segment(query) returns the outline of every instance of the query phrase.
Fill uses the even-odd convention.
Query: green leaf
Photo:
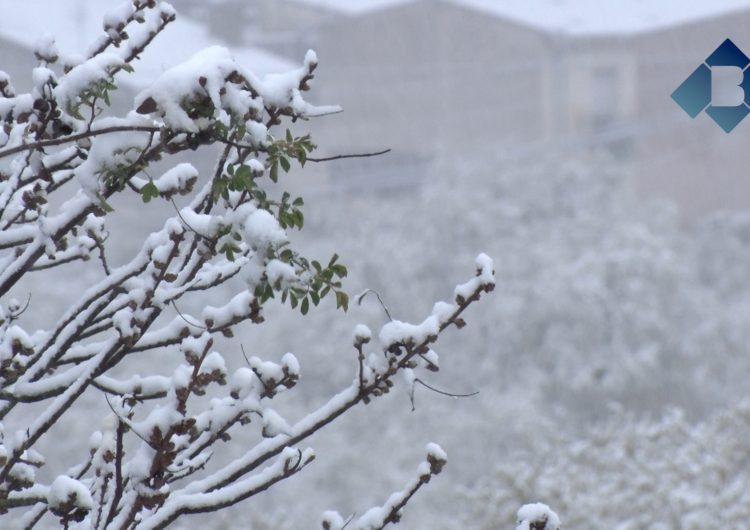
[[[320,300],[320,298],[318,294],[314,291],[310,291],[310,298],[311,298],[314,305],[316,306],[319,304]]]
[[[154,182],[151,180],[140,189],[141,194],[143,202],[146,203],[152,201],[150,200],[159,196],[159,191],[157,187]]]
[[[336,264],[331,267],[331,268],[338,277],[342,278],[346,277],[348,272],[346,267],[344,265],[340,264]]]
[[[222,178],[218,178],[213,181],[212,188],[212,195],[214,200],[217,200],[219,196],[223,195],[226,186],[226,182]]]
[[[295,211],[291,214],[298,228],[302,228],[304,224],[304,217],[303,213],[299,210],[293,210]]]
[[[98,192],[96,197],[100,200],[99,204],[100,206],[105,212],[110,213],[114,211],[114,209]]]
[[[235,174],[238,178],[243,179],[252,175],[252,171],[250,167],[246,165],[241,165]]]
[[[345,292],[341,291],[336,291],[335,295],[336,297],[337,308],[343,308],[346,312],[348,309],[348,296]]]
[[[309,307],[309,300],[306,296],[302,301],[301,303],[300,310],[302,314],[302,315],[306,315],[308,313]]]
[[[291,166],[289,160],[285,157],[280,157],[279,162],[285,172],[289,172]]]
[[[271,181],[275,183],[278,182],[278,163],[275,159],[271,165],[270,172],[270,177]]]
[[[290,129],[287,128],[286,131],[286,138],[287,142],[292,143],[294,139],[293,140],[293,136],[290,130]]]
[[[214,124],[214,129],[218,137],[225,138],[226,138],[228,131],[227,126],[222,123],[218,121],[217,120]],[[230,173],[234,170],[233,169],[231,165],[228,170]]]
[[[274,298],[274,293],[273,288],[270,284],[266,284],[264,295],[265,300],[272,298]]]

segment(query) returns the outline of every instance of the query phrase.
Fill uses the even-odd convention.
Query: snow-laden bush
[[[318,63],[314,52],[308,52],[300,69],[260,78],[222,47],[212,47],[164,73],[136,97],[132,110],[120,116],[107,107],[120,79],[137,66],[137,59],[177,15],[169,4],[152,0],[131,0],[105,16],[103,32],[82,57],[62,58],[49,38],[37,47],[32,91],[17,95],[8,76],[0,73],[0,297],[0,525],[33,528],[58,522],[66,528],[164,529],[183,515],[221,510],[252,497],[304,469],[316,457],[305,441],[351,408],[388,392],[399,371],[415,382],[414,371],[438,367],[431,345],[448,326],[463,327],[462,312],[494,286],[492,261],[482,253],[476,260],[476,275],[455,289],[452,302],[440,302],[420,324],[390,321],[377,333],[377,347],[369,330],[359,325],[354,332],[350,385],[295,419],[287,419],[269,405],[272,399],[294,387],[300,376],[300,362],[289,352],[276,363],[250,355],[245,366],[231,371],[217,347],[220,337],[231,338],[238,324],[262,324],[264,306],[273,298],[305,314],[330,294],[344,311],[350,302],[340,283],[348,272],[336,255],[322,262],[302,256],[290,242],[287,231],[303,228],[302,199],[278,188],[281,174],[307,162],[314,146],[309,135],[297,136],[283,124],[340,111],[336,106],[315,106],[303,99]],[[326,511],[322,527],[376,529],[398,520],[406,501],[444,467],[446,455],[436,444],[429,444],[412,482],[354,521]],[[110,251],[128,246],[110,239],[108,227],[123,221],[115,199],[128,194],[141,198],[145,210],[161,200],[172,202],[175,212],[126,260],[112,260]],[[57,271],[71,267],[92,281],[83,291],[67,291],[68,307],[59,314],[41,298],[14,299],[32,283],[53,290]],[[59,453],[46,458],[40,443],[65,422],[91,434],[79,442],[79,461],[63,461]],[[219,155],[212,172],[204,175],[178,155],[198,150]],[[255,432],[256,444],[222,455],[222,446],[239,427]],[[99,392],[109,409],[108,418],[88,417],[81,397]],[[178,303],[198,300],[203,310],[196,314],[179,311]],[[40,315],[53,313],[49,326]]]
[[[720,530],[728,528],[745,528],[750,517],[750,470],[747,441],[750,437],[750,404],[743,402],[699,423],[690,422],[681,412],[673,411],[657,421],[620,414],[609,421],[576,436],[565,434],[550,435],[546,433],[531,441],[529,446],[498,465],[497,469],[465,493],[472,509],[463,511],[473,528],[504,529],[518,505],[531,499],[542,499],[564,515],[566,527],[584,530],[608,529],[619,530],[640,530],[645,528],[663,530]]]

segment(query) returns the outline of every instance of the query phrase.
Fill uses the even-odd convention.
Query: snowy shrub
[[[473,527],[490,530],[506,528],[517,506],[531,499],[543,499],[564,515],[566,527],[584,530],[608,529],[619,530],[640,530],[645,528],[664,530],[719,530],[727,528],[745,528],[750,517],[750,467],[747,456],[747,441],[750,436],[750,405],[746,401],[715,415],[701,423],[692,423],[675,410],[656,422],[623,415],[578,435],[540,436],[527,447],[500,464],[473,488],[465,492],[473,510],[466,510]]]
[[[58,524],[66,528],[164,529],[183,515],[216,511],[237,504],[298,473],[313,461],[316,453],[305,445],[309,437],[355,406],[388,392],[400,372],[413,382],[418,369],[438,370],[431,346],[448,326],[464,327],[462,312],[494,287],[493,262],[481,253],[472,278],[456,287],[452,301],[439,303],[420,324],[390,321],[374,336],[361,325],[354,332],[350,385],[296,419],[286,418],[270,405],[271,400],[295,387],[302,370],[297,358],[288,352],[277,363],[249,355],[246,365],[232,371],[217,348],[241,324],[262,324],[265,305],[273,298],[305,314],[330,294],[344,311],[350,301],[341,284],[348,271],[336,254],[321,263],[296,251],[288,233],[304,226],[303,199],[281,189],[281,176],[296,164],[304,167],[314,146],[309,135],[295,136],[289,123],[340,111],[337,106],[315,106],[303,99],[318,63],[314,52],[308,52],[298,70],[259,78],[222,47],[212,47],[164,73],[136,97],[132,110],[119,116],[108,106],[120,80],[137,66],[137,59],[177,15],[169,4],[152,0],[131,0],[105,16],[102,34],[81,57],[61,57],[50,38],[39,43],[32,91],[17,95],[8,76],[0,73],[0,297],[0,514],[0,526],[28,528]],[[436,444],[428,444],[425,458],[406,487],[355,519],[325,511],[323,529],[377,529],[397,521],[409,498],[444,467],[447,455]],[[175,212],[126,260],[113,260],[110,250],[124,246],[109,237],[111,227],[122,221],[119,197],[136,196],[145,210],[164,200]],[[83,291],[66,291],[69,306],[59,315],[39,298],[14,299],[33,283],[52,290],[60,277],[53,273],[69,267],[92,280]],[[47,459],[41,445],[55,427],[77,423],[68,433],[89,430],[88,439],[78,440],[78,461],[62,461],[58,453]],[[254,430],[256,444],[231,453],[221,450],[237,429]],[[218,156],[212,172],[205,174],[179,156],[196,150]],[[94,392],[107,402],[108,416],[88,418],[81,401]],[[203,308],[196,314],[180,311],[177,304],[193,300]]]

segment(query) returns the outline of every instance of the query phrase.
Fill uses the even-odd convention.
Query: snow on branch
[[[121,114],[109,106],[119,81],[137,66],[136,60],[178,15],[169,3],[156,0],[130,0],[105,14],[101,32],[79,59],[61,59],[51,37],[38,41],[32,91],[17,95],[8,76],[0,71],[0,506],[0,527],[12,518],[28,529],[53,525],[80,530],[167,528],[181,516],[219,510],[246,500],[296,474],[314,461],[315,453],[305,445],[310,437],[353,407],[387,393],[403,373],[439,369],[432,345],[448,326],[464,327],[463,311],[495,286],[491,260],[483,254],[476,259],[476,275],[456,288],[453,302],[438,303],[421,323],[389,322],[376,334],[380,344],[366,351],[374,336],[363,324],[354,329],[353,382],[321,404],[296,415],[270,402],[295,389],[303,371],[297,357],[287,352],[276,362],[249,355],[246,366],[231,370],[215,338],[232,338],[238,325],[264,323],[264,308],[275,301],[304,315],[330,297],[345,311],[350,301],[342,283],[349,273],[337,254],[320,261],[298,251],[289,232],[304,228],[303,198],[283,189],[282,175],[303,166],[315,147],[310,135],[294,136],[288,124],[342,110],[334,105],[315,106],[305,99],[319,62],[314,52],[308,52],[297,70],[259,78],[248,65],[239,65],[227,49],[213,46],[165,72],[137,96],[132,109]],[[432,443],[414,481],[358,520],[359,528],[379,528],[396,521],[411,496],[444,466],[446,455]],[[128,256],[107,228],[124,220],[117,208],[134,208],[129,199],[149,208],[163,199],[170,215]],[[69,421],[89,430],[83,440],[76,440],[77,460],[38,448],[54,427]],[[61,310],[44,298],[63,272],[84,273],[87,287],[71,294]],[[218,157],[209,175],[177,156],[218,146]],[[81,396],[99,393],[108,410],[107,417],[82,420]],[[215,463],[213,456],[241,428],[255,443]],[[44,295],[22,302],[5,297],[29,287],[35,281]]]
[[[517,517],[518,521],[516,530],[560,530],[560,520],[557,514],[549,508],[546,504],[541,503],[525,504],[517,511]]]
[[[352,530],[381,530],[389,524],[399,522],[402,515],[402,510],[417,491],[431,480],[432,476],[439,474],[447,461],[447,456],[440,446],[434,443],[429,443],[426,448],[427,453],[425,461],[420,464],[417,470],[417,476],[412,479],[404,489],[393,493],[382,506],[373,507],[355,520],[351,526]],[[322,526],[324,530],[341,530],[353,521],[346,523],[336,511],[327,511],[323,513]]]

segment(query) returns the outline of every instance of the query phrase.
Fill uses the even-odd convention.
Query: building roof
[[[423,0],[427,2],[447,2],[550,32],[582,36],[609,35],[625,35],[655,30],[678,25],[708,17],[723,15],[736,11],[750,9],[750,0],[534,0]],[[339,12],[345,15],[360,15],[416,1],[412,0],[291,0]]]
[[[411,3],[414,0],[292,0],[296,2],[337,12],[347,15],[357,16],[407,3]]]
[[[451,0],[452,2],[493,15],[509,19],[552,32],[579,35],[629,34],[645,32],[686,23],[750,8],[750,0],[541,0]]]
[[[47,33],[53,35],[61,55],[81,55],[102,31],[102,18],[107,11],[122,4],[123,0],[26,0],[19,2],[12,0],[0,0],[0,37],[31,49],[40,37]],[[216,44],[216,38],[211,36],[206,28],[184,16],[180,16],[178,11],[178,17],[153,41],[135,64],[135,72],[122,78],[123,82],[138,87],[142,86],[153,80],[166,69],[184,61],[200,50]],[[287,71],[298,66],[269,52],[256,48],[242,48],[232,47],[232,53],[236,60],[259,75]]]

